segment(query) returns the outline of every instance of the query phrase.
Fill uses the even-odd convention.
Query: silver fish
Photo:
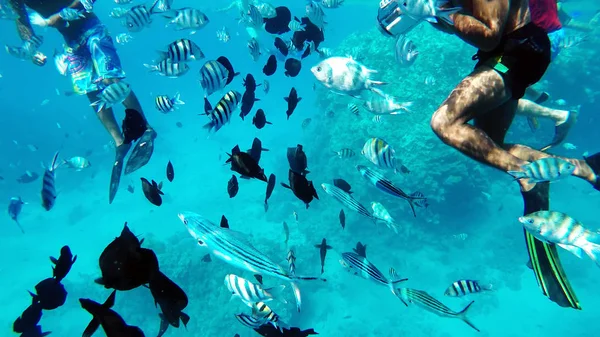
[[[123,45],[130,42],[132,39],[133,41],[133,37],[131,34],[127,33],[122,33],[118,35],[115,37],[117,43]]]
[[[409,107],[412,106],[412,102],[402,102],[398,103],[392,96],[386,95],[385,97],[375,96],[370,99],[363,104],[366,110],[374,114],[383,115],[396,115],[401,114],[406,112],[410,112]]]
[[[224,65],[217,61],[212,60],[205,63],[200,70],[200,83],[205,93],[205,97],[210,95],[225,88],[229,74],[228,69]]]
[[[412,65],[416,60],[419,53],[414,43],[404,35],[400,35],[396,40],[395,49],[395,58],[398,64],[403,67],[408,67]]]
[[[17,225],[23,233],[25,233],[23,228],[20,223],[18,219],[18,217],[20,214],[24,203],[21,198],[22,197],[14,197],[10,199],[8,207],[8,213],[12,220],[14,220]]]
[[[74,21],[79,20],[83,18],[85,18],[84,11],[77,10],[72,8],[63,8],[59,13],[60,18],[66,21],[65,27],[69,27],[70,24],[69,21]]]
[[[111,107],[116,104],[122,103],[129,95],[131,91],[130,85],[122,81],[121,81],[110,84],[102,90],[98,96],[99,100],[89,105],[97,107],[98,112],[105,108],[107,109]]]
[[[322,0],[321,3],[323,6],[323,7],[331,9],[337,8],[343,4],[344,2],[344,0]]]
[[[265,302],[277,299],[281,300],[284,303],[288,303],[281,296],[281,292],[285,289],[284,285],[267,289],[263,289],[260,285],[255,284],[243,278],[233,274],[229,274],[225,276],[225,284],[234,297],[238,297],[245,303],[249,305],[261,301]]]
[[[385,82],[377,81],[371,78],[377,71],[370,69],[351,58],[333,56],[322,61],[315,66],[310,70],[318,81],[333,92],[342,95],[346,95],[361,99],[366,91],[371,91],[382,96],[386,95],[379,89],[375,87],[386,84]]]
[[[405,0],[399,3],[399,7],[401,11],[414,20],[419,21],[425,20],[429,22],[436,23],[440,19],[453,26],[453,22],[450,15],[459,11],[463,8],[459,7],[441,8],[450,1],[444,0]]]
[[[395,284],[409,280],[405,278],[399,278],[393,268],[390,268],[390,275],[391,279],[386,278],[380,270],[364,256],[361,256],[353,252],[342,253],[342,259],[340,262],[344,267],[354,271],[356,275],[358,275],[366,279],[374,281],[376,283],[386,286],[395,294],[396,294]]]
[[[152,13],[152,7],[149,11],[145,5],[138,5],[133,7],[125,14],[125,18],[122,23],[130,32],[140,32],[144,28],[150,25],[152,21],[151,17]]]
[[[156,64],[145,64],[143,65],[152,72],[157,72],[162,75],[171,78],[176,78],[185,75],[190,69],[189,65],[185,63],[178,63],[174,62],[169,59],[165,59]]]
[[[86,158],[78,156],[74,156],[76,157],[72,157],[67,160],[63,160],[62,165],[64,165],[77,171],[80,171],[91,166],[91,165],[90,161]]]
[[[121,18],[125,16],[129,11],[127,8],[120,7],[116,7],[112,9],[109,15],[113,18]]]
[[[325,19],[325,14],[320,4],[315,1],[310,1],[306,6],[306,15],[311,22],[315,25],[321,30],[323,29],[325,24],[326,24]]]
[[[211,132],[216,132],[223,126],[229,122],[234,111],[237,109],[242,97],[241,93],[231,90],[223,96],[217,104],[214,109],[205,111],[210,118],[212,120],[203,127]],[[205,97],[205,102],[209,102],[206,99]]]
[[[178,105],[182,105],[186,103],[180,99],[180,94],[176,93],[173,99],[166,95],[160,95],[156,96],[155,101],[155,105],[158,110],[163,113],[168,113],[173,111],[178,108]]]
[[[522,166],[522,171],[508,171],[507,173],[511,175],[516,179],[527,179],[532,183],[551,181],[555,181],[561,179],[571,176],[576,167],[568,161],[553,157],[546,157],[548,158],[543,158]]]
[[[255,61],[256,62],[261,54],[260,49],[260,47],[258,42],[255,38],[251,38],[253,39],[250,39],[247,45],[248,48],[251,56],[254,62]]]
[[[167,52],[159,51],[160,57],[159,59],[162,60],[168,59],[175,63],[199,60],[204,58],[206,56],[204,54],[198,45],[192,41],[184,38],[185,39],[179,39],[173,42],[167,46]]]
[[[273,18],[277,16],[276,8],[271,4],[266,2],[262,2],[256,6],[258,9],[263,18],[268,19]]]
[[[164,15],[168,18],[171,19],[166,26],[174,25],[177,30],[183,30],[188,29],[194,31],[204,28],[210,21],[206,14],[201,11],[197,9],[186,7],[172,12],[172,15]]]
[[[373,216],[382,222],[386,224],[388,228],[393,230],[397,235],[398,232],[398,227],[395,221],[391,216],[385,207],[380,203],[376,202],[371,202],[371,206],[373,210]]]
[[[350,210],[354,211],[370,219],[375,220],[374,216],[370,213],[366,207],[361,204],[348,193],[341,189],[331,184],[323,183],[321,185],[324,191]]]
[[[264,323],[270,323],[275,327],[282,331],[282,328],[287,328],[290,326],[283,322],[280,318],[272,309],[263,302],[258,302],[251,305],[252,310],[252,315],[257,318],[262,319]]]

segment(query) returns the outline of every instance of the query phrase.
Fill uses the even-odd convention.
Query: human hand
[[[452,34],[452,35],[456,33],[456,31],[455,27],[451,24],[440,18],[436,18],[437,22],[435,23],[431,22],[431,25],[435,28],[440,31],[448,34]]]
[[[41,52],[37,51],[33,56],[32,58],[32,62],[36,65],[39,66],[43,66],[45,65],[47,60],[47,56]]]
[[[53,27],[57,27],[61,24],[63,24],[64,20],[60,17],[60,13],[56,13],[58,14],[54,14],[51,16],[46,20],[47,24],[47,26]]]

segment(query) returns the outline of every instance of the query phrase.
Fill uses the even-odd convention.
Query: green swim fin
[[[579,302],[562,267],[555,244],[542,243],[524,229],[525,237],[532,268],[536,277],[539,286],[545,296],[562,307],[570,307],[578,310],[582,310]],[[542,210],[549,210],[549,183],[538,183],[533,189],[527,192],[522,192],[523,199],[525,204],[524,211],[525,215]]]

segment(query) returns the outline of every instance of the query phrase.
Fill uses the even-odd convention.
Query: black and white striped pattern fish
[[[377,188],[382,191],[391,195],[404,199],[409,202],[409,204],[413,212],[413,214],[416,218],[416,213],[414,209],[414,205],[416,201],[421,200],[425,200],[426,204],[426,198],[414,195],[409,195],[396,186],[388,179],[381,173],[377,171],[362,165],[358,165],[357,168],[363,177]]]
[[[419,207],[429,207],[428,200],[422,192],[418,191],[417,191],[409,195],[414,198],[415,198],[414,204]]]
[[[143,65],[152,72],[157,72],[163,76],[171,78],[177,78],[186,74],[191,68],[185,63],[176,63],[169,59],[165,59],[154,65],[146,64]]]
[[[357,154],[351,149],[347,148],[343,148],[338,151],[334,151],[334,152],[338,158],[342,159],[346,159],[354,157]]]
[[[155,8],[157,12],[166,12],[170,10],[173,3],[173,0],[157,0],[156,6]]]
[[[225,276],[225,284],[230,292],[236,297],[238,297],[244,302],[249,305],[256,302],[265,302],[270,301],[281,295],[281,291],[286,287],[283,285],[268,289],[264,289],[259,285],[257,285],[245,279],[233,274],[229,274]],[[279,297],[279,298],[283,303],[287,303],[283,298]]]
[[[469,294],[482,292],[483,291],[489,291],[493,289],[492,284],[480,285],[478,281],[472,280],[459,280],[452,283],[446,290],[444,294],[445,296],[454,297],[461,297]]]
[[[223,89],[227,84],[227,80],[229,75],[229,71],[224,65],[214,59],[205,63],[202,67],[200,71],[200,83],[205,92],[205,97],[209,96],[213,93]]]
[[[206,111],[206,112],[212,120],[204,126],[205,129],[216,132],[224,125],[229,122],[231,117],[233,113],[237,108],[241,100],[242,96],[239,92],[232,90],[223,96],[212,111]]]
[[[295,253],[293,249],[290,249],[287,254],[286,260],[287,260],[289,267],[289,275],[294,276],[295,276],[296,270],[295,262],[296,260]]]
[[[363,156],[374,164],[381,168],[385,168],[392,169],[397,172],[398,163],[397,163],[395,151],[387,142],[382,139],[378,138],[369,138],[363,146],[361,153]]]
[[[326,24],[325,19],[325,14],[323,8],[315,1],[310,1],[306,6],[306,15],[311,22],[315,25],[321,30],[323,29],[325,24]]]
[[[300,22],[296,20],[291,20],[289,24],[288,23],[288,28],[293,32],[301,31],[305,31],[305,25],[304,25]]]
[[[297,276],[296,275],[296,268],[295,263],[296,259],[294,250],[293,248],[288,251],[286,259],[288,261],[289,269],[289,275],[293,277]],[[297,307],[297,311],[300,312],[302,303],[301,298],[301,294],[300,290],[298,286],[295,282],[290,282],[291,288],[293,292],[295,299]]]
[[[123,21],[123,25],[131,32],[139,32],[145,27],[149,26],[152,21],[151,17],[152,13],[152,9],[147,9],[145,5],[136,5],[129,10],[125,15],[125,19]]]
[[[455,312],[439,301],[424,291],[408,288],[398,288],[396,291],[397,296],[407,307],[409,303],[413,303],[422,308],[441,317],[456,318],[460,319],[477,331],[480,331],[466,316],[468,310],[474,302],[470,302],[464,309],[459,312]]]
[[[253,38],[251,39],[250,39],[247,45],[248,48],[251,56],[254,62],[255,61],[256,62],[260,56],[261,55],[260,48],[258,41],[254,38]]]
[[[177,63],[198,60],[203,59],[205,56],[200,48],[197,44],[190,40],[185,38],[183,39],[179,39],[173,42],[167,46],[167,52],[160,52],[160,60],[169,59],[173,62]]]
[[[55,176],[54,172],[60,165],[58,158],[59,152],[56,152],[54,156],[50,166],[45,170],[43,178],[43,183],[41,192],[42,204],[43,208],[47,211],[51,210],[55,203],[56,199]]]
[[[373,122],[378,124],[383,122],[383,120],[382,116],[378,115],[374,115],[376,116],[373,116],[372,120]]]
[[[262,15],[260,11],[257,7],[252,4],[249,4],[248,9],[248,10],[245,14],[243,19],[248,27],[260,28],[263,24],[264,20]]]
[[[178,105],[182,105],[186,103],[179,99],[181,94],[178,93],[172,98],[166,95],[162,95],[156,96],[155,101],[155,105],[158,110],[163,113],[168,113],[173,111],[178,108]]]
[[[336,200],[349,209],[358,213],[373,220],[375,220],[372,214],[366,207],[361,204],[348,193],[341,189],[331,184],[323,183],[321,185],[325,192],[336,199]]]
[[[281,320],[279,316],[268,306],[263,302],[258,302],[251,305],[252,310],[252,315],[257,318],[262,320],[266,323],[270,323],[275,327],[282,331],[282,328],[290,327]]]
[[[357,116],[359,115],[359,109],[357,105],[352,103],[349,103],[347,106],[348,111],[349,111],[353,114]]]
[[[250,315],[243,313],[239,313],[241,314],[236,314],[235,316],[239,322],[243,325],[252,329],[256,329],[262,326],[265,322],[265,320],[261,318],[257,318]]]
[[[395,284],[408,280],[406,279],[400,279],[393,268],[390,268],[390,273],[391,279],[386,278],[380,270],[365,257],[359,255],[353,252],[342,253],[342,261],[340,261],[344,267],[352,269],[356,274],[366,279],[372,280],[376,283],[386,286],[395,294],[396,289]]]
[[[201,11],[197,9],[187,7],[174,11],[174,16],[167,17],[172,20],[167,23],[166,27],[173,25],[175,26],[176,30],[183,30],[187,29],[192,30],[192,33],[196,31],[205,27],[210,21],[206,14]]]
[[[116,104],[121,103],[128,97],[131,92],[130,85],[122,81],[121,81],[110,84],[102,90],[98,96],[99,100],[89,105],[97,107],[97,112],[98,112],[105,108],[107,109],[111,107]]]

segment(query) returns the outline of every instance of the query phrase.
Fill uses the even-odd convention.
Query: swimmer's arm
[[[55,27],[59,25],[60,24],[65,25],[65,24],[64,20],[60,17],[60,12],[54,14],[47,19],[48,21],[49,26]],[[83,4],[82,6],[80,0],[75,0],[68,6],[64,8],[83,9]]]
[[[477,6],[478,1],[475,1],[475,7],[472,15],[456,13],[451,15],[454,25],[456,35],[466,42],[483,51],[490,51],[496,48],[501,41],[505,25],[508,19],[510,6],[508,0],[497,0],[493,1],[486,1],[485,4],[481,3]]]
[[[21,0],[8,0],[8,4],[12,9],[18,16],[16,20],[17,30],[20,37],[23,41],[29,41],[35,34],[32,27],[24,2]]]

